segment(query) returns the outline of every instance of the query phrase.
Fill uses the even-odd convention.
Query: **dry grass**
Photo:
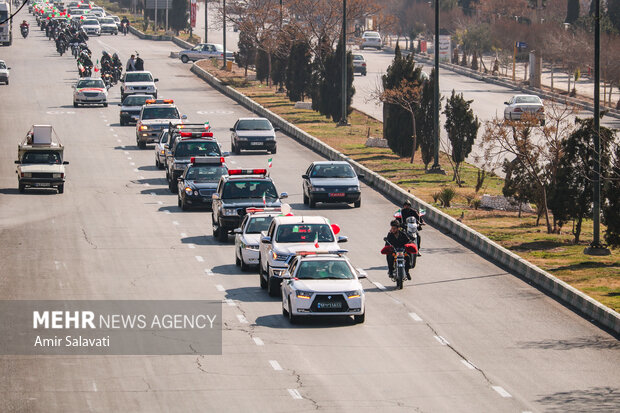
[[[620,310],[620,253],[617,249],[608,257],[595,257],[583,255],[583,250],[588,244],[584,241],[575,245],[569,228],[564,228],[562,234],[547,234],[543,218],[537,226],[535,214],[523,214],[520,219],[516,212],[474,210],[469,204],[475,197],[475,187],[478,168],[466,163],[462,168],[464,188],[455,188],[458,194],[451,208],[438,208],[459,219],[465,224],[582,291],[616,311]],[[232,72],[221,70],[208,61],[200,61],[199,65],[223,81],[322,141],[402,187],[427,202],[434,204],[432,194],[446,187],[455,187],[446,155],[442,153],[440,162],[447,170],[447,175],[426,174],[418,152],[412,165],[408,159],[397,156],[389,149],[365,147],[367,133],[375,137],[382,136],[382,123],[355,110],[349,117],[350,127],[337,127],[335,123],[316,112],[309,110],[295,109],[284,93],[277,93],[276,89],[245,78],[243,69],[233,66]],[[504,180],[496,176],[487,176],[480,194],[500,195]],[[583,240],[592,240],[592,221],[585,221],[581,236]]]

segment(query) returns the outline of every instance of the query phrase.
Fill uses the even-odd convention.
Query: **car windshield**
[[[221,156],[219,145],[214,141],[204,141],[202,142],[180,142],[176,147],[174,156],[177,157],[206,156]]]
[[[367,37],[370,38],[370,37],[374,38],[378,38],[381,36],[378,33],[374,32],[367,32],[363,34],[363,37]]]
[[[163,119],[179,119],[180,116],[176,107],[166,107],[152,108],[144,107],[141,118],[142,120]]]
[[[127,73],[125,78],[125,82],[151,82],[154,80],[153,79],[150,73],[133,73],[129,72],[131,73]]]
[[[318,233],[318,242],[333,242],[334,238],[333,233],[329,225],[325,224],[285,224],[279,226],[276,233],[276,242],[285,243],[306,243],[316,242]]]
[[[79,88],[104,88],[105,86],[102,80],[100,79],[91,79],[89,80],[83,80],[79,81],[76,87]]]
[[[150,96],[139,96],[131,95],[127,97],[126,97],[122,104],[125,106],[142,106],[144,105],[146,100],[148,99],[152,99],[152,97]]]
[[[520,96],[515,98],[515,103],[532,103],[536,104],[541,103],[539,98],[535,96]]]
[[[312,178],[353,178],[356,176],[353,170],[350,165],[333,165],[330,164],[326,165],[316,165],[313,169],[311,175]]]
[[[364,57],[361,55],[353,55],[353,60],[364,60]]]
[[[299,279],[353,279],[355,278],[348,264],[342,260],[307,260],[300,263],[295,277]]]
[[[59,152],[49,151],[37,151],[35,152],[26,152],[22,159],[22,163],[27,164],[61,164],[61,158]]]
[[[222,197],[225,199],[236,199],[251,198],[262,199],[263,197],[266,199],[278,199],[277,192],[272,182],[268,181],[258,181],[254,180],[240,181],[234,180],[236,181],[230,181],[225,184]]]
[[[99,25],[99,24],[98,20],[94,20],[94,19],[92,20],[84,20],[83,25]]]
[[[250,218],[245,232],[247,234],[258,234],[262,232],[267,230],[270,224],[274,217],[254,217]]]
[[[194,166],[189,168],[186,175],[186,180],[203,181],[219,181],[221,176],[227,174],[227,170],[226,167],[219,165],[203,165],[199,166]]]
[[[4,62],[0,62],[0,69],[6,69],[6,64]]]
[[[106,24],[115,24],[115,21],[111,18],[103,18],[102,20],[101,18],[101,23]]]
[[[269,121],[265,119],[250,119],[246,120],[239,120],[236,127],[236,130],[248,131],[249,130],[271,130],[272,127]]]

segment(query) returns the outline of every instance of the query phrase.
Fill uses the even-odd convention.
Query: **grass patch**
[[[207,61],[197,63],[221,80],[235,87],[242,93],[329,145],[417,196],[536,265],[575,287],[616,311],[620,311],[620,251],[614,250],[610,256],[602,257],[587,256],[582,253],[587,244],[585,240],[575,245],[568,224],[560,234],[547,234],[543,217],[538,224],[536,214],[524,213],[519,217],[517,212],[477,210],[470,206],[477,178],[478,168],[470,164],[463,164],[461,172],[465,186],[459,188],[453,183],[449,160],[444,153],[440,153],[440,162],[446,169],[446,175],[427,174],[418,152],[413,165],[408,158],[402,158],[385,148],[370,148],[365,146],[367,136],[382,137],[382,123],[354,109],[349,118],[350,127],[338,127],[329,119],[312,110],[296,109],[284,94],[276,92],[276,88],[245,78],[243,70],[234,66],[232,72],[222,71]],[[487,174],[482,188],[478,194],[501,195],[504,181],[497,176]],[[452,208],[443,208],[433,201],[433,195],[445,188],[454,188],[457,193],[451,203]],[[591,220],[585,220],[580,239],[591,240],[593,229]]]

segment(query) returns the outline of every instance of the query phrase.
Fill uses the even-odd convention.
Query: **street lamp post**
[[[208,42],[208,0],[205,0],[205,32],[204,41],[205,43]]]
[[[341,119],[338,126],[348,126],[347,111],[347,57],[346,38],[347,40],[346,32],[347,28],[346,13],[347,4],[346,0],[343,0],[342,36],[341,38],[342,46],[341,76],[342,85],[341,86]]]
[[[435,0],[435,31],[434,52],[435,56],[434,69],[434,162],[431,168],[427,171],[428,173],[445,174],[439,163],[439,148],[440,126],[439,120],[440,118],[440,100],[439,77],[439,20],[439,12],[440,14],[439,0]]]
[[[600,146],[600,0],[595,0],[594,59],[594,137],[594,159],[593,182],[593,241],[584,251],[585,254],[592,255],[609,255],[611,252],[600,243],[600,161],[601,157]]]
[[[226,69],[227,60],[225,59],[227,58],[226,53],[226,0],[223,0],[223,52],[223,64],[222,69]]]

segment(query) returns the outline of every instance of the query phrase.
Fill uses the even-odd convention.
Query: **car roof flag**
[[[273,165],[272,158],[269,158],[268,161],[268,168],[271,168]]]
[[[266,194],[264,191],[262,199],[264,207],[265,205],[266,207]]]
[[[317,248],[319,248],[318,236],[318,232],[316,232],[314,243],[314,247]]]

